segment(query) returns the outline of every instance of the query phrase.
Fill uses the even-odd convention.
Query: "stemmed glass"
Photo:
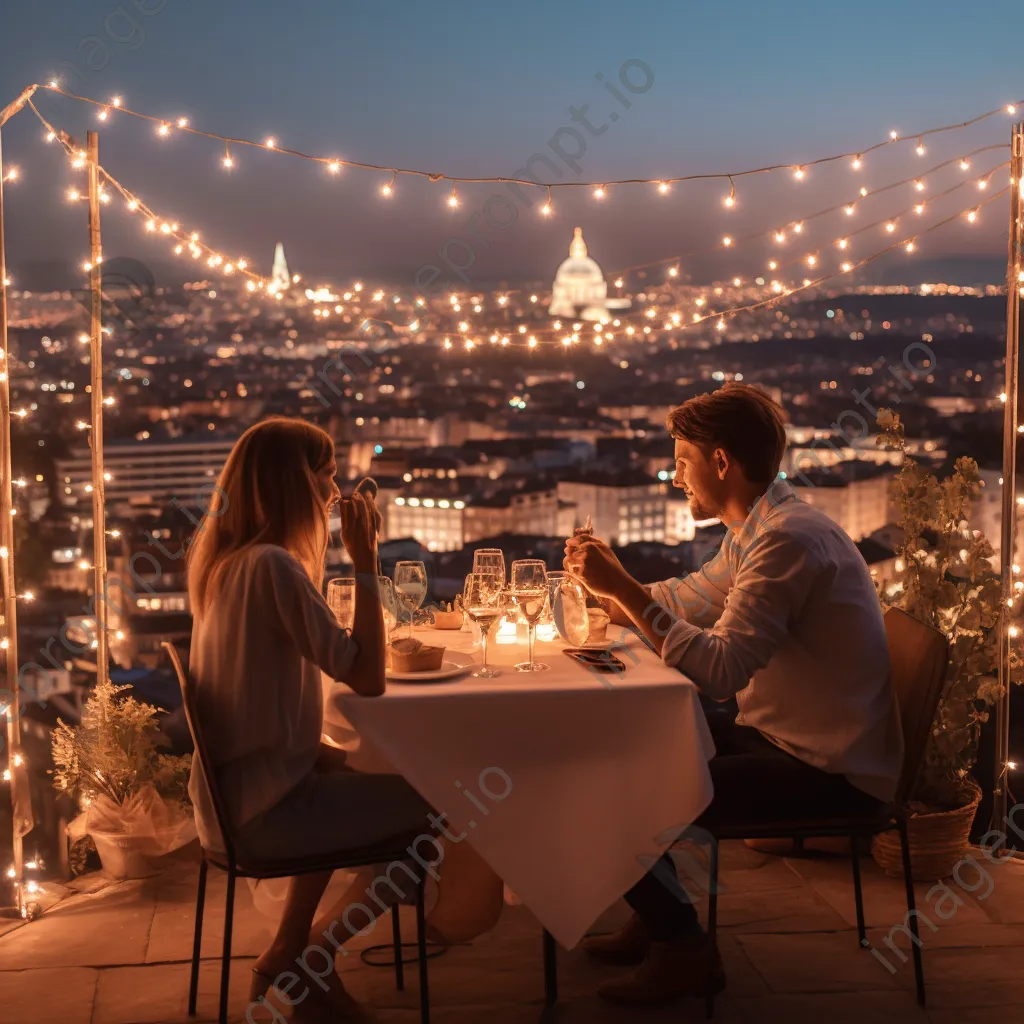
[[[426,596],[427,590],[427,579],[425,566],[422,561],[399,561],[396,565],[394,578],[396,594],[401,608],[406,611],[409,617],[409,638],[412,638],[413,628],[413,618],[416,611],[422,604]]]
[[[533,652],[537,622],[544,610],[548,596],[546,564],[541,560],[533,559],[513,561],[512,568],[509,595],[528,625],[528,644],[529,656],[527,662],[516,664],[515,668],[522,672],[547,670],[550,666],[533,661]]]
[[[506,572],[504,556],[502,550],[497,548],[485,548],[474,551],[473,574],[491,574],[499,577],[503,588],[506,580]]]
[[[327,588],[327,603],[341,627],[351,631],[353,624],[356,581],[353,577],[330,579]]]
[[[473,573],[466,577],[463,595],[463,606],[469,618],[480,627],[483,657],[482,666],[471,674],[478,678],[493,678],[501,673],[487,666],[487,638],[489,630],[501,616],[504,580],[491,573]]]
[[[378,583],[378,591],[382,609],[386,640],[390,641],[392,633],[397,624],[399,611],[397,597],[393,581],[389,577],[381,575],[377,577]]]

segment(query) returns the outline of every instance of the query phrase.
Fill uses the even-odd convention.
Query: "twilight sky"
[[[862,0],[856,5],[804,0],[767,5],[760,0],[631,0],[523,0],[515,5],[484,0],[124,0],[7,0],[0,10],[0,108],[29,83],[62,74],[69,89],[101,100],[120,93],[130,107],[219,133],[278,142],[308,152],[465,175],[510,175],[538,151],[552,157],[566,182],[732,171],[778,162],[790,164],[868,146],[895,128],[906,133],[955,122],[1024,97],[1015,3],[989,0],[981,7],[952,0]],[[697,280],[712,273],[748,276],[765,269],[768,230],[856,196],[858,187],[886,185],[977,147],[1008,141],[1011,119],[1005,113],[965,131],[930,138],[925,158],[915,155],[916,139],[872,156],[859,174],[846,161],[815,169],[799,184],[788,171],[739,181],[737,209],[724,210],[722,182],[688,182],[662,198],[649,186],[621,186],[599,203],[585,190],[556,190],[554,217],[540,217],[543,194],[533,189],[533,209],[498,185],[464,186],[458,210],[449,210],[445,185],[399,177],[392,200],[378,194],[388,175],[347,169],[333,180],[322,166],[253,150],[235,151],[236,168],[226,173],[217,142],[178,134],[159,140],[150,124],[120,115],[100,126],[93,107],[41,92],[45,114],[77,137],[99,126],[102,164],[154,207],[231,254],[245,254],[268,273],[274,242],[284,241],[293,266],[309,276],[382,276],[411,286],[418,267],[434,262],[450,237],[473,241],[473,266],[463,272],[475,283],[523,277],[549,279],[580,223],[592,253],[608,270],[716,246],[725,234],[759,238],[683,264]],[[85,209],[62,199],[75,177],[27,110],[4,128],[4,160],[22,169],[21,181],[6,188],[8,261],[15,279],[19,264],[85,258]],[[922,258],[1005,252],[1005,199],[983,209],[976,228],[959,221],[918,240]],[[917,198],[905,184],[842,222],[842,211],[809,222],[799,245],[831,254],[831,241],[863,224],[907,210]],[[115,202],[104,208],[104,251],[159,263],[174,258]],[[925,198],[1006,159],[996,151],[974,157],[969,175],[951,167],[928,176]],[[548,144],[564,125],[586,138],[577,174],[554,156]],[[928,209],[935,221],[1005,186],[1004,170],[984,194],[970,184]],[[860,257],[887,244],[881,229],[858,236],[851,250]],[[654,79],[645,93],[628,93],[618,77],[626,60],[633,85],[645,85],[645,64]],[[488,208],[511,227],[491,227],[481,213],[495,193],[506,198]],[[627,110],[595,76],[599,73],[632,104]],[[585,106],[592,136],[568,110]],[[900,221],[898,238],[912,232],[910,211]],[[578,143],[565,131],[559,136],[567,152]],[[476,239],[468,221],[478,211]]]

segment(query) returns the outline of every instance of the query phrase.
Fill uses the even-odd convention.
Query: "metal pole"
[[[4,637],[6,641],[5,674],[5,692],[0,698],[0,707],[6,706],[7,726],[6,735],[13,815],[13,865],[15,886],[20,885],[23,868],[23,849],[22,838],[33,826],[30,802],[26,808],[23,799],[28,792],[27,767],[21,758],[21,744],[18,670],[19,666],[14,554],[14,513],[12,479],[10,390],[9,385],[7,280],[4,226],[2,132],[0,128],[0,450],[0,474],[0,575],[2,579],[4,622]]]
[[[103,446],[102,279],[102,252],[100,226],[98,132],[88,132],[88,150],[89,206],[91,313],[90,347],[91,363],[91,431],[93,531],[94,547],[94,597],[96,632],[97,684],[109,680],[106,594],[107,572],[105,514],[105,492]]]
[[[1021,272],[1024,237],[1024,128],[1024,121],[1012,129],[1010,172],[1011,177],[1007,285],[1007,323],[1006,336],[1002,511],[1000,556],[1002,609],[998,641],[1000,697],[996,706],[995,781],[990,829],[998,829],[1004,824],[1008,809],[1008,781],[1010,705],[1010,619],[1007,602],[1014,596],[1013,568],[1016,557],[1017,525],[1017,427],[1021,421],[1019,403],[1020,312]]]

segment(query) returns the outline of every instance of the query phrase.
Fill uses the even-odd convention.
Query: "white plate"
[[[453,661],[445,659],[440,669],[431,671],[409,672],[394,672],[389,669],[386,673],[386,679],[398,682],[432,682],[450,679],[469,671],[473,666],[469,664],[459,664]]]

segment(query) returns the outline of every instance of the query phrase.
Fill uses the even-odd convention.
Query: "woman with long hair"
[[[360,495],[343,499],[335,482],[336,467],[333,441],[323,430],[299,420],[272,417],[247,430],[228,457],[207,512],[196,531],[188,556],[188,584],[194,619],[190,671],[197,711],[207,743],[211,765],[194,758],[190,788],[203,848],[223,849],[205,773],[216,773],[239,854],[251,860],[277,860],[370,845],[417,830],[429,832],[430,807],[399,775],[355,773],[328,763],[321,745],[323,702],[321,671],[367,698],[381,695],[385,688],[385,634],[377,581],[377,513],[372,501]],[[253,968],[252,1001],[267,993],[284,972],[293,971],[307,946],[324,941],[311,922],[330,877],[330,871],[291,878],[278,931]],[[352,633],[338,625],[321,594],[331,508],[340,503],[342,541],[352,559],[357,581]],[[327,987],[312,984],[293,1014],[310,1021],[356,1019],[360,1012],[332,969]]]

